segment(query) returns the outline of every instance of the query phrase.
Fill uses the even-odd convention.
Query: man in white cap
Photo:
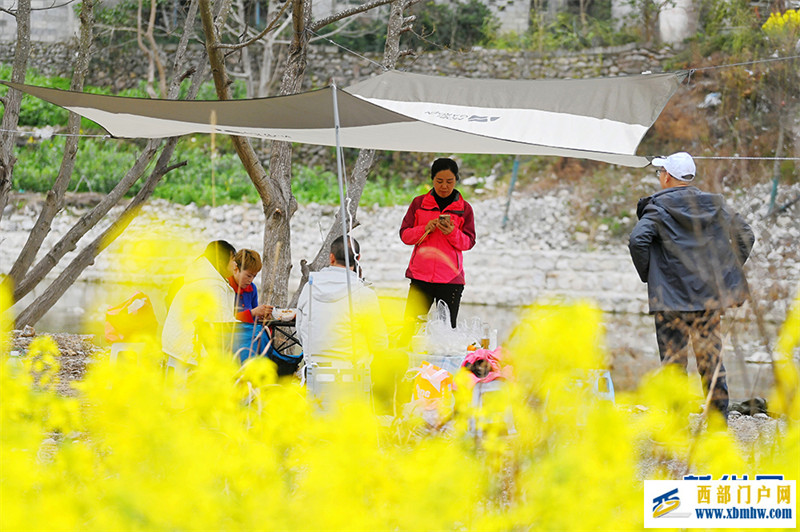
[[[655,315],[656,336],[662,364],[677,364],[686,371],[688,360],[688,346],[691,341],[706,394],[711,390],[711,404],[727,420],[728,392],[721,352],[720,320],[724,309],[741,305],[749,295],[743,268],[754,242],[753,231],[740,215],[729,211],[722,196],[704,192],[692,185],[697,171],[693,159],[686,151],[655,158],[650,162],[656,167],[661,190],[639,201],[637,208],[638,222],[630,236],[629,247],[632,259],[642,281],[647,283],[650,313]]]

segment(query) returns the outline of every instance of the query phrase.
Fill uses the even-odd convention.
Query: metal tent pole
[[[354,318],[350,272],[350,267],[349,252],[352,248],[354,255],[355,251],[347,236],[346,210],[345,203],[345,192],[343,164],[343,157],[340,139],[340,121],[338,108],[337,87],[333,79],[331,85],[332,89],[336,150],[337,168],[340,203],[340,214],[343,240],[345,245],[344,257],[345,259],[346,277],[349,312],[351,324],[351,336],[353,352],[355,359],[355,348],[354,329],[353,322]]]
[[[513,192],[518,175],[519,163],[519,157],[518,155],[514,157],[513,165],[512,176],[508,192],[507,201],[505,207],[504,214],[501,226],[504,230],[508,221],[508,214]]]

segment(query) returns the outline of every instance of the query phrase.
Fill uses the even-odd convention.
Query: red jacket
[[[401,240],[406,244],[415,246],[406,273],[407,278],[426,282],[448,284],[465,284],[462,251],[469,250],[474,246],[476,238],[474,223],[474,216],[472,208],[459,193],[456,200],[441,212],[433,196],[434,191],[414,198],[402,222],[400,233]],[[437,229],[426,236],[422,242],[418,243],[425,233],[426,224],[432,219],[438,218],[441,213],[449,214],[456,228],[447,236]]]

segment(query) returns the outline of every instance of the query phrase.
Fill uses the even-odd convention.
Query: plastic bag
[[[451,373],[427,362],[422,362],[419,371],[414,380],[414,388],[412,394],[412,400],[418,400],[422,399],[432,402],[452,396],[453,377]]]
[[[150,298],[144,293],[137,291],[130,298],[118,305],[107,309],[106,313],[105,334],[106,340],[112,343],[133,341],[139,338],[155,338],[158,328],[158,322]]]
[[[414,340],[418,347],[424,346],[426,352],[431,355],[438,356],[460,356],[462,361],[469,345],[479,343],[484,330],[489,327],[478,318],[473,318],[469,320],[460,320],[455,328],[451,327],[449,308],[443,301],[438,301],[429,312],[425,323],[417,333]]]
[[[414,378],[414,385],[412,393],[411,410],[417,412],[430,426],[439,426],[452,416],[455,400],[453,392],[453,377],[451,373],[427,362],[423,361]]]

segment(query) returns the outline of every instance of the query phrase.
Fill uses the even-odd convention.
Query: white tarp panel
[[[682,73],[661,74],[582,80],[477,80],[418,75],[391,71],[338,91],[341,145],[345,147],[440,153],[476,153],[546,155],[585,158],[629,166],[646,166],[648,159],[634,154],[639,143],[686,75]],[[65,108],[98,123],[116,138],[158,138],[197,133],[216,133],[331,146],[335,146],[332,87],[295,95],[251,100],[217,101],[184,101],[138,99],[79,93],[8,83],[4,84]]]

